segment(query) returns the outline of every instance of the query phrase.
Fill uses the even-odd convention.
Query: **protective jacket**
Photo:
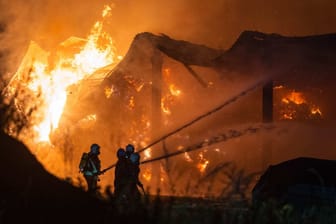
[[[92,154],[90,152],[86,167],[84,171],[84,176],[95,176],[100,174],[101,165],[100,158],[99,160],[98,155]]]

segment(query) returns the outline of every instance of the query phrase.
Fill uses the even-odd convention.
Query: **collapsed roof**
[[[90,89],[83,87],[81,91],[73,92],[81,102],[89,102],[96,99],[104,104],[106,98],[104,94],[104,88],[113,84],[118,88],[118,91],[125,92],[127,86],[135,90],[143,86],[144,83],[151,83],[153,78],[152,72],[154,60],[161,61],[155,63],[162,63],[162,54],[184,66],[187,70],[202,86],[207,87],[206,78],[197,73],[195,67],[204,67],[209,68],[218,73],[221,78],[231,80],[244,78],[251,79],[265,78],[266,79],[274,79],[277,83],[282,84],[294,89],[305,89],[310,88],[323,89],[326,94],[333,94],[333,86],[336,80],[336,66],[334,62],[336,61],[336,34],[329,34],[312,36],[294,37],[288,37],[275,34],[268,34],[252,31],[244,31],[230,49],[226,50],[210,48],[204,45],[196,44],[186,41],[173,39],[164,34],[156,35],[147,32],[136,35],[128,51],[123,60],[110,71],[104,70],[106,73],[104,80],[97,84],[95,89],[90,86]],[[88,111],[91,108],[85,107]]]
[[[238,73],[242,75],[277,75],[277,78],[284,82],[294,79],[299,82],[305,81],[305,84],[315,85],[326,84],[326,80],[334,80],[334,76],[336,69],[335,61],[336,57],[336,34],[329,34],[312,36],[294,37],[283,36],[276,34],[268,34],[252,31],[244,31],[229,50],[214,49],[203,45],[196,44],[181,40],[175,40],[165,35],[156,35],[149,33],[139,33],[134,39],[125,57],[114,70],[109,73],[107,79],[112,78],[114,73],[125,71],[139,70],[139,62],[145,62],[146,58],[149,60],[158,52],[162,53],[186,66],[200,66],[213,68],[219,72],[223,76],[230,75],[231,72]]]

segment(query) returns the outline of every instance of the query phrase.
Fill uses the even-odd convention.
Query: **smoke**
[[[105,3],[113,6],[111,21],[106,24],[116,42],[117,49],[123,54],[127,51],[129,45],[136,34],[145,31],[157,33],[165,33],[177,39],[182,39],[197,43],[205,44],[215,48],[229,48],[243,30],[257,30],[262,32],[277,33],[285,35],[305,35],[335,32],[336,15],[333,10],[336,3],[330,0],[302,2],[284,1],[267,1],[259,0],[251,2],[240,0],[216,0],[209,2],[198,0],[181,1],[177,0],[166,1],[148,0],[137,1],[133,0],[101,0],[97,1],[81,0],[16,0],[10,1],[0,0],[2,10],[0,19],[1,27],[0,41],[5,58],[1,62],[6,61],[6,71],[11,73],[15,71],[30,40],[34,40],[44,48],[51,48],[71,35],[85,37],[93,24],[99,17]]]
[[[63,1],[54,0],[48,1],[42,0],[32,1],[34,0],[22,1],[18,0],[10,1],[1,0],[0,4],[2,9],[0,21],[4,28],[0,35],[0,42],[5,59],[1,62],[6,62],[5,66],[5,71],[11,75],[15,72],[31,40],[36,42],[46,50],[50,50],[62,41],[71,36],[85,37],[88,33],[95,20],[99,18],[104,5],[108,1]]]
[[[333,12],[336,3],[330,0],[326,1],[293,2],[288,0],[284,1],[268,1],[260,0],[248,2],[241,0],[214,0],[210,3],[205,1],[197,0],[181,1],[177,0],[167,1],[157,1],[153,0],[133,1],[115,0],[116,8],[114,14],[116,19],[113,21],[116,25],[120,22],[122,32],[130,34],[131,39],[135,33],[141,31],[160,32],[165,33],[179,39],[184,39],[193,42],[206,44],[216,48],[220,47],[229,48],[243,30],[258,30],[262,32],[280,33],[286,35],[306,35],[320,33],[334,32],[335,23],[335,15]]]

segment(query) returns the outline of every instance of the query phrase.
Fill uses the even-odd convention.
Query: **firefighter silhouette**
[[[143,186],[139,179],[139,175],[140,171],[139,165],[140,157],[138,153],[134,152],[134,146],[130,144],[126,146],[126,150],[121,149],[123,148],[118,149],[117,154],[118,162],[117,160],[115,171],[114,190],[114,194],[117,201],[128,204],[130,203],[137,202],[141,199],[141,194],[138,188],[139,185],[143,190]]]
[[[120,200],[124,197],[125,197],[126,192],[125,190],[128,182],[129,176],[129,162],[127,158],[126,157],[126,153],[124,149],[123,148],[119,148],[117,151],[117,158],[118,158],[115,169],[114,189],[114,195],[116,198],[116,199]]]
[[[100,150],[100,146],[95,143],[90,146],[90,152],[86,153],[83,153],[80,164],[80,172],[82,172],[85,179],[87,183],[88,192],[93,194],[96,193],[99,179],[99,175],[101,174],[100,168],[101,170],[101,162],[99,158]]]

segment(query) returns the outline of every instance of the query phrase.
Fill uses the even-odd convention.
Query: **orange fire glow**
[[[170,79],[171,74],[171,70],[169,68],[165,68],[164,70],[163,68],[163,77],[165,81],[166,84],[167,82],[168,89],[168,93],[164,96],[162,97],[161,102],[161,110],[162,110],[164,114],[168,115],[172,115],[171,114],[170,106],[173,105],[176,98],[177,97],[179,97],[182,93],[182,92]]]
[[[161,101],[161,108],[162,112],[166,114],[166,115],[170,115],[171,114],[171,110],[169,108],[167,104],[169,104],[166,102],[170,101],[167,99],[170,97],[165,96],[167,97],[163,97]]]
[[[79,125],[83,128],[88,128],[94,124],[96,122],[97,118],[96,114],[91,114],[89,115],[88,115],[79,121],[78,124]]]
[[[148,182],[150,181],[152,177],[152,173],[150,168],[146,168],[142,173],[142,177]]]
[[[299,92],[291,92],[291,93],[286,96],[286,97],[282,99],[282,103],[283,102],[287,104],[290,102],[292,102],[299,105],[304,103],[307,101],[304,98],[303,94]]]
[[[144,151],[144,158],[145,160],[151,158],[151,149],[150,148]]]
[[[321,110],[317,107],[313,107],[312,109],[311,107],[311,113],[315,115],[315,114],[319,115],[323,115],[322,114]]]
[[[198,156],[199,156],[200,161],[198,162],[197,167],[200,172],[200,173],[204,173],[209,163],[209,160],[205,159],[203,153],[204,152],[200,152]]]
[[[287,120],[291,120],[296,119],[299,117],[304,117],[304,119],[310,119],[318,117],[321,118],[322,116],[322,112],[320,108],[312,103],[313,102],[308,101],[305,96],[302,92],[292,91],[291,92],[285,95],[281,100],[283,107],[280,112],[281,112],[281,119]],[[274,88],[277,89],[283,89],[285,88],[281,86],[281,88]]]
[[[104,92],[107,99],[110,98],[113,93],[114,92],[113,87],[108,88],[110,87],[105,87]]]
[[[131,96],[129,100],[128,107],[128,108],[132,110],[133,109],[135,108],[135,103],[134,96]]]
[[[91,30],[86,40],[72,37],[59,45],[63,47],[71,45],[74,46],[80,46],[80,51],[77,53],[68,53],[64,56],[64,52],[47,52],[40,48],[37,44],[32,42],[19,69],[12,79],[8,86],[8,89],[17,89],[24,88],[33,94],[33,100],[28,103],[32,104],[39,102],[34,113],[33,122],[34,126],[32,128],[36,133],[36,138],[34,142],[49,141],[49,137],[52,131],[58,127],[58,123],[63,112],[67,98],[67,91],[68,87],[86,78],[98,69],[104,66],[112,64],[115,60],[115,49],[113,41],[110,35],[103,31],[103,21],[110,13],[112,7],[105,6],[102,15],[102,21],[97,21]],[[24,136],[21,136],[25,142]],[[30,72],[27,74],[27,69]]]
[[[169,87],[169,88],[171,95],[175,96],[179,96],[181,94],[181,90],[178,89],[174,84],[170,84]]]
[[[189,152],[185,152],[184,155],[185,160],[188,162],[193,162],[193,161],[188,153]]]

